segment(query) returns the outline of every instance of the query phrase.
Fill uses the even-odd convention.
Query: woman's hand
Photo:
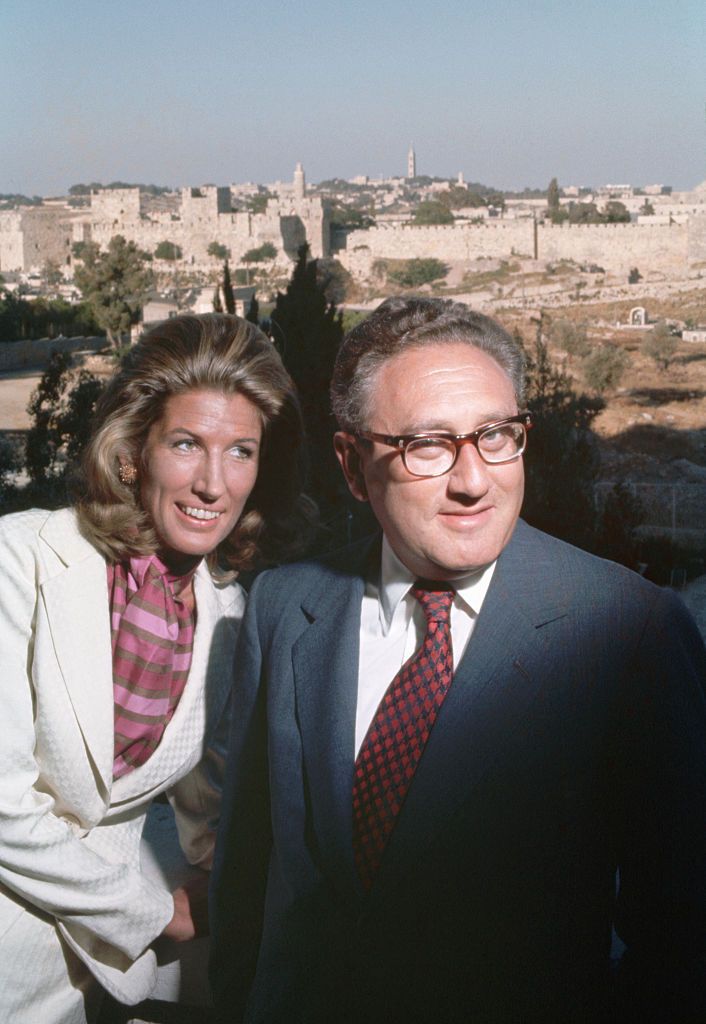
[[[174,913],[171,920],[163,931],[163,936],[177,942],[183,942],[209,934],[207,901],[209,878],[208,872],[199,872],[199,874],[174,891],[172,895],[174,902]]]

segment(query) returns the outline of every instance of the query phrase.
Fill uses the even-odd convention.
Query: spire
[[[413,145],[411,142],[407,158],[407,178],[416,178],[416,156]]]
[[[294,173],[293,185],[294,195],[297,200],[301,200],[304,199],[306,190],[305,175],[301,162],[297,162]]]

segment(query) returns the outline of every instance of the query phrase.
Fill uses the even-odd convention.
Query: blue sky
[[[700,0],[662,2],[513,0],[420,3],[415,0],[308,0],[232,2],[165,0],[0,0],[0,191],[57,195],[76,182],[121,180],[173,185],[290,179],[297,159],[303,162],[309,181],[337,176],[404,174],[409,141],[415,142],[418,172],[450,176],[462,170],[467,179],[503,188],[544,187],[555,174],[561,184],[666,183],[685,189],[706,179],[706,3]]]

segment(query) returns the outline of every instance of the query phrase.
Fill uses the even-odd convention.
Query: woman
[[[84,457],[73,507],[50,513],[38,509],[0,519],[0,649],[2,653],[2,728],[0,732],[0,1019],[19,1024],[70,1024],[94,1019],[103,986],[122,1002],[135,1003],[149,996],[157,972],[151,944],[159,935],[186,940],[194,935],[193,909],[185,889],[171,894],[140,872],[139,845],[147,808],[156,794],[167,792],[175,809],[182,847],[191,862],[209,868],[234,641],[244,599],[234,573],[264,559],[277,560],[301,536],[305,505],[299,494],[300,415],[293,387],[271,343],[256,327],[231,315],[179,316],[155,327],[134,348],[100,400],[93,434]]]

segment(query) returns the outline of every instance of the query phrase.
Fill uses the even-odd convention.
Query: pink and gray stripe
[[[172,576],[156,555],[107,566],[110,602],[113,661],[114,716],[115,739],[113,777],[118,778],[146,762],[158,746],[164,731],[175,711],[187,681],[192,655],[196,614],[178,596],[190,585],[193,572],[181,577]]]

